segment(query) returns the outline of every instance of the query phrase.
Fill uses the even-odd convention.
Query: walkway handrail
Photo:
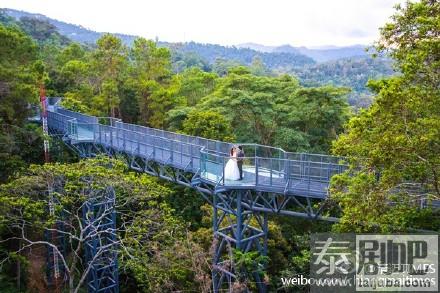
[[[119,118],[95,117],[55,107],[54,111],[49,113],[49,123],[51,127],[66,134],[74,143],[89,142],[109,147],[124,152],[154,160],[193,172],[200,169],[200,179],[216,184],[221,183],[225,186],[250,186],[284,192],[286,186],[294,188],[307,195],[316,196],[322,196],[328,185],[331,177],[346,170],[348,166],[340,161],[344,158],[319,154],[295,153],[287,152],[280,148],[249,143],[240,144],[245,151],[244,164],[245,180],[241,182],[237,181],[232,181],[225,177],[224,168],[230,157],[229,151],[232,146],[237,144],[206,139],[122,122]]]

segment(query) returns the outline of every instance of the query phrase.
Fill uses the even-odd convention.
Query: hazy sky
[[[252,42],[268,45],[278,45],[285,44],[311,46],[365,44],[370,43],[378,37],[378,28],[384,24],[393,13],[393,6],[403,0],[160,0],[156,1],[140,0],[48,0],[44,1],[32,0],[1,0],[0,7],[12,8],[46,15],[52,18],[75,24],[98,31],[132,34],[152,38],[157,37],[164,41],[192,41],[229,45]]]

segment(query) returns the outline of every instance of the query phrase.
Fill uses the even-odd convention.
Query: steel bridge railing
[[[224,175],[227,161],[234,158],[215,153],[202,149],[201,166],[201,177],[212,183],[233,189],[246,188],[253,186],[257,189],[275,192],[295,193],[307,196],[325,197],[330,180],[332,176],[344,172],[348,167],[340,162],[316,161],[309,160],[305,161],[299,160],[258,157],[243,157],[243,170],[244,176],[243,180],[228,180]]]
[[[347,165],[339,157],[316,154],[296,153],[286,152],[279,148],[255,144],[241,144],[246,155],[243,166],[244,180],[240,181],[228,180],[224,175],[224,168],[229,158],[229,151],[233,144],[229,143],[165,131],[138,125],[123,123],[120,119],[89,116],[57,107],[54,112],[49,112],[48,117],[49,127],[63,133],[73,143],[90,142],[135,156],[165,164],[193,173],[199,171],[201,180],[226,188],[254,188],[273,192],[296,193],[304,196],[325,197],[327,193],[327,187],[332,176],[341,173],[347,169]]]

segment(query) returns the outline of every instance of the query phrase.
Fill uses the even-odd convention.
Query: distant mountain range
[[[242,48],[247,48],[262,52],[269,53],[293,53],[302,54],[307,56],[313,59],[318,62],[324,62],[343,58],[360,57],[364,57],[368,56],[365,45],[357,45],[341,47],[333,46],[327,46],[320,48],[294,47],[288,44],[279,46],[267,46],[259,44],[251,43],[238,44],[237,47]]]
[[[310,63],[309,57],[317,62],[324,62],[344,58],[366,56],[365,46],[359,45],[344,47],[337,47],[329,46],[325,48],[317,48],[295,47],[288,45],[276,46],[268,46],[252,43],[239,44],[233,47],[209,44],[202,44],[194,42],[181,43],[176,46],[186,52],[191,51],[201,53],[197,51],[205,51],[206,53],[207,48],[214,49],[217,53],[224,52],[217,58],[229,58],[230,55],[237,55],[238,51],[240,56],[244,52],[246,56],[255,55],[255,51],[262,53],[266,53],[262,57],[263,61],[273,59],[268,56],[273,55],[274,59],[282,59],[277,63],[281,63],[285,60],[290,62],[296,58],[300,60],[297,65],[301,65]],[[24,17],[28,17],[35,18],[46,21],[57,27],[61,34],[77,42],[93,44],[101,37],[103,33],[91,30],[79,25],[72,24],[50,18],[41,14],[30,13],[28,12],[5,8],[4,10],[8,15],[17,19]],[[115,33],[126,45],[131,45],[134,40],[137,36],[125,34]],[[212,63],[212,54],[199,54]],[[242,58],[232,58],[247,64],[251,62],[252,58],[246,57],[247,60],[239,60]],[[165,42],[160,43],[171,48],[174,44]],[[237,50],[238,49],[244,49],[244,51]],[[250,52],[246,50],[253,50]]]

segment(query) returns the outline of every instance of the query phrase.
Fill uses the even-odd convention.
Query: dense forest
[[[268,253],[264,270],[260,271],[271,292],[309,292],[306,286],[283,288],[279,277],[308,273],[310,260],[309,237],[315,232],[402,233],[417,231],[440,232],[440,209],[430,206],[420,210],[420,194],[427,202],[440,199],[440,27],[440,5],[439,1],[423,0],[397,7],[391,21],[382,27],[374,50],[390,59],[353,58],[318,64],[307,56],[282,53],[253,54],[251,49],[233,49],[245,62],[230,57],[231,51],[214,59],[183,50],[178,53],[151,40],[136,37],[129,47],[116,35],[104,34],[93,44],[76,43],[45,20],[23,17],[19,21],[1,10],[0,18],[0,292],[49,292],[48,283],[45,273],[45,254],[44,231],[53,226],[55,218],[47,213],[47,180],[56,186],[54,195],[58,202],[54,217],[62,215],[70,226],[67,240],[69,254],[65,257],[66,292],[83,292],[86,267],[82,255],[85,240],[80,215],[85,189],[93,182],[94,188],[102,189],[111,184],[115,190],[118,214],[119,260],[120,292],[211,292],[212,244],[212,209],[196,191],[131,170],[118,158],[99,157],[82,160],[56,137],[50,137],[52,163],[44,164],[42,126],[28,121],[38,103],[39,89],[44,86],[47,96],[61,96],[64,108],[101,117],[115,117],[131,123],[224,141],[257,143],[275,146],[294,152],[332,153],[349,161],[349,170],[332,178],[329,201],[341,208],[339,222],[334,224],[291,217],[269,217]],[[375,99],[363,98],[349,105],[350,90],[366,95],[366,82]],[[253,254],[237,254],[240,263],[248,264],[256,260]],[[399,187],[407,183],[421,191],[416,194]],[[255,284],[243,282],[239,287],[254,290]],[[221,46],[203,45],[206,50],[222,50]],[[287,64],[289,69],[276,71]]]
[[[172,43],[156,40],[157,46],[169,48],[172,56],[172,70],[177,73],[191,67],[198,67],[205,71],[211,71],[223,76],[229,68],[239,65],[252,66],[257,66],[258,70],[252,73],[259,75],[268,75],[289,74],[297,76],[302,84],[306,86],[324,85],[331,84],[337,86],[350,87],[349,103],[357,108],[367,107],[371,102],[372,94],[366,85],[367,80],[380,78],[394,74],[390,59],[385,57],[379,58],[371,58],[376,50],[361,45],[342,47],[315,49],[285,45],[275,47],[263,46],[256,44],[243,44],[235,46],[225,46],[210,44],[203,44],[194,42]],[[77,25],[70,24],[47,17],[43,15],[24,12],[11,9],[3,9],[4,14],[26,23],[34,22],[45,28],[41,30],[46,31],[48,26],[58,30],[59,34],[87,46],[95,46],[96,42],[103,34],[85,28]],[[131,47],[136,37],[131,35],[115,34],[126,46]]]

